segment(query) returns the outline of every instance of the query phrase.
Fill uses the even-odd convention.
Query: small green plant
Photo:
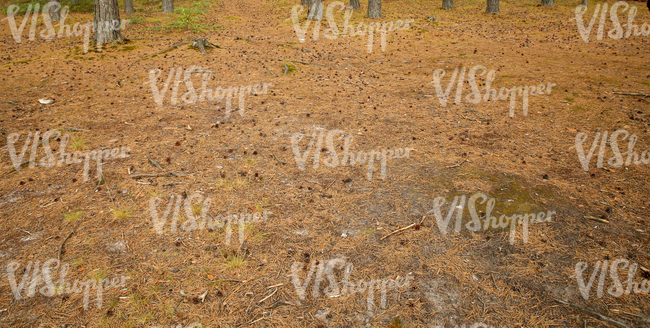
[[[131,210],[132,209],[126,208],[122,209],[116,208],[111,209],[111,210],[115,219],[124,219],[130,217],[132,213]]]
[[[566,101],[571,102],[572,102],[576,99],[568,97],[564,99],[566,99]]]
[[[238,256],[233,254],[228,258],[226,260],[226,266],[230,268],[236,268],[242,266],[244,266],[247,262],[246,263],[245,259],[241,258]]]
[[[226,178],[218,178],[217,182],[215,184],[217,188],[222,188],[228,190],[226,191],[231,191],[239,188],[239,187],[247,185],[249,183],[248,179],[241,177],[237,177],[236,179],[230,180]]]
[[[391,322],[388,326],[388,328],[402,328],[403,326],[403,324],[400,318],[398,317],[394,317],[391,321]]]
[[[76,268],[80,268],[84,263],[83,259],[81,258],[76,258],[73,262],[73,266]]]
[[[75,150],[79,150],[80,151],[86,148],[87,144],[84,138],[82,137],[78,137],[72,140],[71,145]]]
[[[296,71],[296,66],[291,63],[285,63],[282,66],[283,71],[286,70],[287,70],[287,74],[290,74]],[[286,64],[286,68],[285,66]],[[288,71],[287,69],[288,67]]]
[[[75,210],[77,211],[74,211],[64,214],[63,219],[66,221],[72,222],[78,220],[83,214],[84,213],[80,210]]]
[[[101,279],[104,279],[106,276],[105,272],[104,272],[101,270],[97,270],[92,273],[90,278],[97,281]]]
[[[128,19],[130,20],[130,24],[141,24],[145,21],[139,16],[130,16]]]

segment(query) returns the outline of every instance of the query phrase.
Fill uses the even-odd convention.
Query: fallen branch
[[[155,173],[154,174],[148,173],[134,174],[129,176],[130,178],[135,179],[139,179],[145,177],[156,177],[171,176],[180,177],[188,175],[176,172],[170,171],[171,172]]]
[[[622,95],[637,96],[650,97],[650,95],[642,93],[626,92],[618,92],[614,91],[613,94]]]
[[[75,231],[79,223],[77,223],[73,228],[72,230],[63,241],[60,246],[58,251],[57,262],[59,266],[60,264],[60,260],[62,253],[62,252],[64,245],[66,242],[71,236]]]
[[[176,48],[189,43],[190,42],[183,42],[172,46],[169,48],[165,50],[157,52],[151,55],[146,56],[138,60],[137,60],[130,65],[132,65],[138,62],[149,58],[175,49]]]
[[[357,69],[359,68],[349,66],[347,67],[340,66],[336,65],[330,65],[324,64],[312,63],[301,61],[289,59],[276,58],[272,57],[264,57],[267,59],[283,61],[288,61],[293,62],[310,65],[321,66],[328,67],[343,68],[347,69],[348,68]]]
[[[414,223],[406,227],[398,229],[381,238],[380,237],[380,241],[385,239],[390,236],[395,234],[417,226],[419,228],[424,221],[426,217],[427,216],[424,216],[419,224],[418,223]]]
[[[281,63],[284,65],[285,69],[284,74],[282,74],[286,76],[289,70],[289,68],[285,63]]]
[[[587,314],[600,320],[620,328],[632,328],[627,325],[618,321],[614,320],[599,313],[586,309],[585,309],[573,304],[556,299],[556,301],[562,304],[567,305],[574,308],[579,310],[586,314]]]
[[[452,165],[447,167],[447,169],[452,168],[459,167],[465,163],[465,162],[469,162],[468,161],[466,158],[464,161],[458,164]]]

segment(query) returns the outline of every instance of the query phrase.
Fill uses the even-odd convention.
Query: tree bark
[[[486,13],[491,14],[500,14],[499,4],[499,0],[487,0],[487,6]]]
[[[453,9],[453,0],[443,0],[442,5],[442,9],[446,10],[450,10]]]
[[[351,9],[357,10],[360,9],[360,1],[358,0],[350,0],[349,7]]]
[[[100,50],[103,43],[116,42],[123,42],[124,38],[121,33],[120,29],[120,21],[118,1],[116,0],[95,0],[95,14],[94,23],[95,37],[94,39]]]
[[[369,0],[367,14],[368,18],[382,18],[381,9],[381,0]]]
[[[321,20],[323,17],[323,5],[322,0],[310,0],[308,15],[308,19],[315,20]]]
[[[49,13],[51,21],[56,22],[61,20],[61,15],[60,11],[61,9],[61,5],[57,0],[56,2],[53,6],[49,7]]]
[[[165,13],[173,13],[174,11],[174,9],[173,0],[162,0],[162,12]]]
[[[554,6],[554,0],[542,0],[541,3],[542,6],[550,6],[548,7]]]
[[[125,14],[131,14],[135,13],[133,2],[133,0],[124,0],[124,10]]]

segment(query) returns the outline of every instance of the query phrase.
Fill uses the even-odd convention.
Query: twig
[[[284,74],[282,74],[286,76],[289,70],[289,68],[283,61],[282,65],[283,64],[285,68]]]
[[[335,178],[323,191],[327,190],[336,180]]]
[[[62,253],[63,247],[66,242],[71,236],[75,231],[79,223],[77,223],[73,228],[72,230],[63,241],[60,246],[58,251],[57,262],[60,266],[60,258]]]
[[[311,65],[328,67],[343,68],[348,69],[346,68],[359,69],[357,68],[352,66],[342,67],[344,66],[332,65],[322,64],[316,63],[312,63],[301,61],[289,59],[276,58],[272,57],[266,57],[266,59],[276,60],[283,61],[289,61],[304,64]]]
[[[419,224],[418,223],[414,223],[406,227],[398,229],[381,238],[380,237],[380,241],[392,235],[400,232],[411,228],[417,226],[415,225],[419,226],[423,223],[426,217],[427,216],[424,216]]]
[[[618,92],[614,91],[613,94],[621,95],[638,96],[650,97],[650,95],[642,93],[626,92]]]
[[[172,186],[176,185],[185,184],[185,182],[177,182],[173,181],[175,182],[170,182],[163,185],[163,187],[168,186]]]
[[[258,44],[257,43],[247,38],[243,38],[238,36],[235,36],[235,40],[244,40],[254,44]]]
[[[157,167],[158,169],[163,170],[164,170],[155,160],[149,159],[148,159],[150,163]]]
[[[260,304],[275,294],[278,290],[277,287],[271,294],[262,299],[263,300],[258,301],[258,304]]]
[[[138,60],[137,60],[130,65],[132,65],[142,60],[144,60],[154,56],[160,54],[173,50],[176,48],[189,43],[190,42],[181,42],[183,43],[176,44],[165,50],[157,52],[151,55],[146,56]]]
[[[65,127],[67,128],[62,128],[62,130],[69,131],[90,131],[86,129],[85,129],[70,127]]]
[[[135,179],[139,179],[145,177],[156,177],[171,176],[180,177],[188,175],[176,172],[170,171],[171,172],[156,173],[152,174],[148,173],[134,174],[129,176],[130,178]]]
[[[284,165],[288,164],[287,163],[280,161],[273,153],[272,155],[280,164]]]
[[[266,318],[264,317],[266,316],[263,316],[257,319],[251,320],[242,324],[241,324],[236,327],[241,327],[245,325],[252,324],[259,321]]]
[[[224,279],[220,279],[212,281],[210,282],[222,282],[220,281],[233,282],[244,283],[247,281],[245,280],[241,280],[225,278]]]
[[[604,219],[592,216],[584,216],[585,219],[587,219],[603,223],[608,223],[610,222]]]
[[[269,70],[265,68],[264,68],[267,72],[274,76],[278,76],[276,74]]]
[[[579,310],[586,314],[587,314],[600,320],[620,328],[630,328],[630,327],[618,321],[612,319],[601,314],[578,306],[573,304],[556,299],[554,299],[558,302],[562,304],[567,305],[574,308]]]
[[[459,167],[464,164],[464,163],[468,161],[466,158],[464,161],[458,164],[452,165],[447,167],[448,169],[451,168]]]

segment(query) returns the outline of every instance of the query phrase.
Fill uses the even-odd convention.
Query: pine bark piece
[[[442,9],[447,10],[452,10],[453,8],[453,0],[443,0],[442,5]]]

